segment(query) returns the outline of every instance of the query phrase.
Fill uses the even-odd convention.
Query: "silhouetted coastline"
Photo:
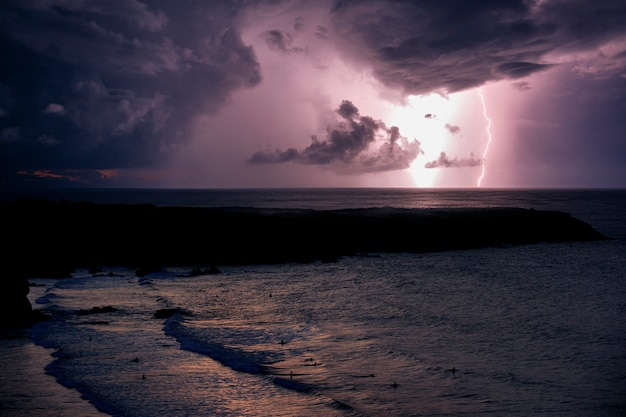
[[[69,278],[76,268],[87,268],[98,272],[101,267],[122,266],[135,268],[139,277],[169,266],[207,266],[218,272],[217,265],[332,262],[343,256],[372,253],[397,252],[418,253],[545,242],[586,241],[606,239],[589,225],[564,212],[513,208],[449,209],[402,209],[389,207],[333,210],[181,207],[159,207],[151,205],[100,204],[62,200],[19,199],[0,202],[0,214],[10,226],[4,229],[6,247],[0,307],[0,328],[24,327],[46,318],[37,310],[33,310],[28,299],[28,278]]]
[[[181,207],[159,207],[150,205],[100,204],[79,202],[19,199],[0,203],[1,214],[12,226],[5,231],[5,240],[8,244],[6,258],[18,274],[29,277],[67,277],[75,268],[121,265],[151,270],[162,266],[232,265],[326,261],[362,253],[391,252],[418,253],[545,242],[584,241],[607,239],[589,225],[564,212],[513,208],[449,209],[402,209],[386,207],[376,208],[329,210]]]

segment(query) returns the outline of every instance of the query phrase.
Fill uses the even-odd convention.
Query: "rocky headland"
[[[0,202],[0,213],[5,223],[3,234],[4,276],[0,278],[2,301],[0,315],[5,316],[13,311],[32,311],[25,296],[28,292],[27,277],[69,277],[76,267],[130,266],[142,271],[149,271],[168,266],[211,266],[299,262],[332,261],[340,257],[360,254],[392,252],[418,253],[545,242],[588,241],[607,239],[589,225],[564,212],[512,208],[455,209],[401,209],[388,207],[321,211],[315,210],[285,209],[164,207],[148,205],[113,205],[78,202],[23,199]]]

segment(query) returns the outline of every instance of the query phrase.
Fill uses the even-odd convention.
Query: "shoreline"
[[[0,404],[1,414],[7,417],[30,416],[63,417],[71,415],[78,415],[86,417],[106,417],[111,415],[100,411],[77,390],[63,385],[53,376],[46,372],[46,367],[55,360],[51,355],[55,350],[36,344],[28,334],[20,337],[0,338],[0,350],[2,354],[4,364],[0,373],[3,389],[0,393]]]

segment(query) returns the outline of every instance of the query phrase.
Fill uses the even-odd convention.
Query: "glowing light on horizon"
[[[411,166],[410,171],[414,185],[418,187],[433,187],[436,183],[441,170],[428,169],[424,168],[425,161],[436,159],[441,151],[450,139],[450,133],[443,127],[445,120],[449,120],[456,109],[458,103],[452,98],[433,94],[422,96],[409,96],[405,105],[401,106],[392,106],[390,114],[383,119],[390,126],[398,126],[402,135],[410,140],[417,140],[421,143],[422,155],[418,156]]]
[[[492,137],[490,127],[491,129],[491,119],[488,117],[486,104],[483,93],[482,88],[478,88],[478,93],[480,97],[483,109],[483,115],[487,122],[486,132],[487,132],[488,139],[483,152],[482,157],[482,171],[480,176],[477,182],[477,188],[480,188],[482,181],[485,176],[486,172],[486,159],[489,148],[492,141]]]

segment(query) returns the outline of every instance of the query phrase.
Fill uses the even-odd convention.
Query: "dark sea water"
[[[258,416],[626,416],[626,190],[424,190],[402,189],[261,190],[75,190],[50,191],[29,196],[106,203],[153,204],[163,206],[231,206],[329,209],[364,207],[520,207],[567,211],[613,239],[597,242],[542,244],[422,254],[379,254],[343,258],[335,263],[221,266],[222,274],[187,276],[192,268],[173,268],[138,279],[133,270],[112,266],[97,277],[81,270],[65,281],[37,279],[30,295],[35,307],[56,312],[55,319],[36,325],[27,339],[0,340],[0,416],[68,416]],[[167,319],[154,317],[155,310],[175,307],[182,311]],[[79,314],[92,307],[114,307],[99,314]]]

